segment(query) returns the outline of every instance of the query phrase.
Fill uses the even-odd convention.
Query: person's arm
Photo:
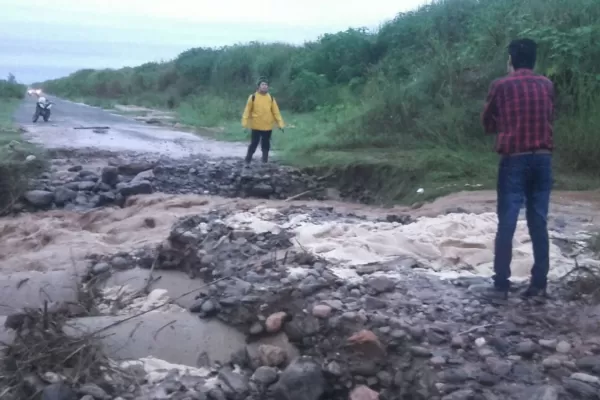
[[[250,96],[245,107],[242,118],[241,123],[244,128],[250,128],[249,123],[250,116],[252,108],[252,96]]]
[[[496,82],[491,84],[491,85],[487,95],[486,104],[483,112],[481,118],[482,124],[486,133],[491,134],[497,133],[497,120],[498,114],[497,95],[497,91],[498,93]]]
[[[278,124],[279,128],[282,129],[286,126],[280,112],[278,105],[275,99],[273,99],[272,110],[273,115]]]
[[[555,98],[555,91],[553,83],[550,80],[550,86],[549,93],[551,105],[551,122],[554,123],[556,119],[556,115]]]

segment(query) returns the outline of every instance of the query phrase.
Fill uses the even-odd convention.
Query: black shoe
[[[471,287],[470,286],[469,290],[477,294],[484,299],[489,301],[496,302],[505,302],[508,300],[508,296],[509,290],[507,289],[503,289],[492,286],[485,285],[483,286],[479,285],[475,285]]]
[[[538,288],[533,286],[529,286],[526,290],[521,293],[521,298],[525,300],[531,300],[529,299],[540,300],[545,300],[550,299],[550,297],[547,292],[547,288]]]

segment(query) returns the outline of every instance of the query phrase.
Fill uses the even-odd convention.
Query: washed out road
[[[196,155],[218,158],[229,157],[242,157],[245,153],[245,146],[235,143],[220,142],[200,137],[194,134],[158,126],[154,126],[108,112],[102,109],[61,99],[51,96],[46,96],[54,103],[50,120],[47,124],[41,119],[36,123],[32,123],[32,116],[35,110],[35,97],[26,97],[15,114],[15,122],[25,128],[27,139],[48,149],[93,149],[111,151],[123,151],[145,153],[157,153],[172,158],[179,158]],[[100,134],[91,129],[76,129],[74,128],[104,126],[110,128]]]

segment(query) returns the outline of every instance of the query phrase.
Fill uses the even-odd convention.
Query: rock
[[[512,370],[513,365],[512,362],[494,357],[487,357],[486,360],[486,364],[490,372],[495,375],[502,377],[508,376]]]
[[[118,257],[113,257],[111,261],[111,264],[114,269],[121,270],[126,270],[131,268],[132,267],[132,263],[125,258],[124,257],[116,256]]]
[[[80,387],[78,391],[80,394],[93,396],[95,399],[102,400],[111,400],[112,396],[108,395],[104,390],[97,385],[92,383],[86,383]]]
[[[593,355],[595,356],[587,356],[577,360],[576,364],[579,369],[597,374],[600,374],[600,356]]]
[[[541,339],[540,341],[539,339],[539,344],[544,348],[550,350],[555,350],[558,344],[558,341],[555,339]]]
[[[446,360],[444,357],[440,356],[435,356],[430,359],[431,364],[435,366],[439,366],[444,365],[446,364]]]
[[[518,344],[515,350],[518,355],[523,357],[526,358],[532,358],[539,350],[539,346],[531,340],[527,340],[522,342]]]
[[[55,190],[54,195],[54,200],[56,204],[60,206],[63,206],[67,203],[72,201],[76,198],[77,194],[77,192],[73,190],[69,189],[65,187],[60,187]]]
[[[383,293],[393,291],[397,283],[388,277],[384,276],[379,276],[369,280],[367,283],[369,287],[376,291],[378,293]]]
[[[487,341],[482,337],[475,339],[475,345],[480,348],[486,345],[487,343]]]
[[[372,331],[368,330],[363,330],[351,336],[348,340],[348,342],[355,350],[360,352],[369,357],[373,357],[377,358],[381,357],[385,357],[386,352],[384,347],[377,337]]]
[[[104,193],[100,193],[99,198],[97,204],[98,207],[104,206],[115,203],[117,199],[117,195],[115,193],[111,192],[102,192]]]
[[[207,316],[211,316],[218,311],[216,306],[213,301],[209,299],[204,302],[201,307],[201,312],[205,314]]]
[[[418,357],[428,358],[431,357],[432,352],[428,349],[420,346],[411,346],[410,349],[411,354]]]
[[[596,385],[600,384],[600,378],[588,374],[582,373],[574,373],[569,377],[572,379],[591,384],[595,384]]]
[[[313,308],[312,315],[318,318],[326,319],[330,317],[332,313],[332,309],[330,306],[326,305],[317,305]]]
[[[282,348],[276,346],[268,345],[260,345],[258,348],[258,356],[260,361],[263,366],[278,367],[283,365],[289,361],[287,354]]]
[[[443,371],[441,371],[438,375],[440,381],[445,383],[454,384],[461,384],[469,379],[469,375],[465,369],[461,368],[456,368],[454,369],[450,369]]]
[[[120,194],[124,196],[130,196],[144,194],[149,194],[153,193],[153,189],[152,184],[148,181],[142,180],[137,182],[121,183],[117,184],[117,188]]]
[[[326,369],[325,367],[326,372],[334,376],[339,377],[343,375],[343,371],[342,367],[339,363],[335,361],[332,361],[327,364]]]
[[[63,383],[55,383],[46,387],[43,391],[41,397],[42,400],[77,400],[76,394],[70,387]]]
[[[268,386],[272,384],[277,381],[278,377],[278,372],[276,368],[266,366],[262,366],[257,369],[252,376],[251,381],[259,383],[265,386]]]
[[[529,394],[526,400],[559,400],[559,391],[556,387],[550,386],[544,386],[536,389],[533,393]]]
[[[593,386],[585,382],[579,380],[573,379],[565,379],[563,382],[565,389],[570,393],[577,396],[582,399],[588,400],[596,400],[600,399],[599,390]]]
[[[277,384],[274,385],[274,392],[276,397],[282,400],[319,400],[325,391],[326,382],[320,366],[309,357],[301,357],[292,363],[283,371]]]
[[[54,193],[49,191],[41,190],[32,190],[25,193],[25,199],[31,204],[37,207],[45,207],[49,206],[53,203],[54,199]]]
[[[463,337],[464,336],[456,335],[458,336],[454,336],[451,341],[451,346],[454,348],[464,348],[466,345],[466,343]]]
[[[249,333],[252,335],[257,335],[261,334],[264,330],[264,328],[262,324],[258,322],[255,322],[249,329]]]
[[[92,181],[84,181],[78,183],[78,190],[83,191],[89,191],[93,190],[96,186],[96,183]]]
[[[558,343],[556,347],[556,351],[559,353],[566,354],[570,352],[572,347],[571,344],[565,341],[562,341]]]
[[[475,393],[474,391],[469,389],[464,389],[466,390],[459,390],[447,395],[443,397],[442,396],[442,400],[470,400],[474,398]]]
[[[78,400],[95,400],[93,396],[89,395],[83,395],[85,396],[81,397],[82,398]]]
[[[145,180],[150,181],[154,179],[155,177],[153,170],[148,170],[139,173],[130,181],[133,182],[137,182]]]
[[[102,262],[94,265],[94,267],[92,269],[92,274],[97,275],[99,275],[107,272],[110,271],[111,267],[108,263]]]
[[[349,396],[349,400],[379,400],[379,393],[374,391],[367,386],[361,385],[352,390]]]
[[[267,318],[265,323],[266,331],[270,333],[276,333],[280,331],[287,316],[286,312],[279,312],[272,314]]]
[[[80,165],[75,165],[68,168],[69,173],[70,172],[79,172],[83,170],[83,167]]]
[[[248,382],[247,378],[239,373],[235,372],[229,367],[223,367],[219,372],[218,376],[221,381],[239,397],[244,398],[249,391]]]
[[[83,170],[79,172],[78,177],[80,180],[97,181],[99,179],[96,173],[92,171],[87,170]]]
[[[270,195],[274,193],[274,189],[271,185],[264,183],[260,183],[255,185],[254,185],[247,190],[247,195],[249,196],[261,198],[266,198],[270,197]]]
[[[553,357],[549,357],[545,358],[542,362],[542,366],[547,369],[556,369],[561,367],[562,365],[562,361],[558,358],[554,356]]]
[[[119,172],[117,168],[112,166],[107,166],[102,169],[101,176],[101,182],[102,182],[110,186],[115,186],[119,181]]]

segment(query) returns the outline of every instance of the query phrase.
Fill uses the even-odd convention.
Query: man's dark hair
[[[537,55],[537,46],[536,42],[530,39],[518,39],[511,42],[508,48],[508,51],[511,57],[511,61],[514,69],[532,69],[535,67]]]
[[[265,77],[260,77],[257,82],[257,86],[259,86],[263,83],[269,84],[269,82],[267,78]]]

